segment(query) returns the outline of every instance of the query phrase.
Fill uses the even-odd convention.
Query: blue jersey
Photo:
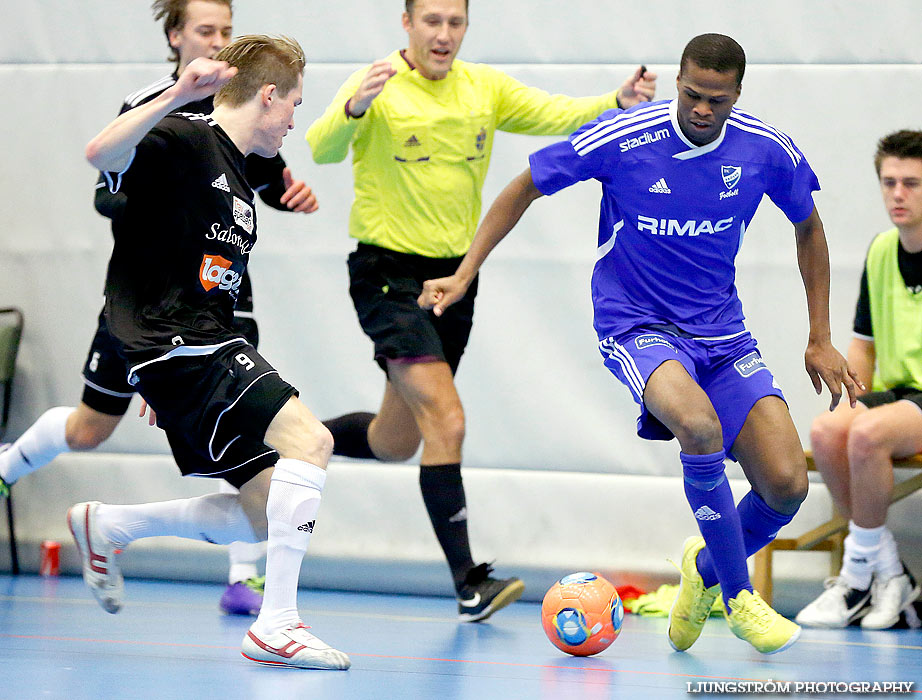
[[[532,181],[546,196],[575,183],[593,178],[602,183],[597,262],[591,279],[596,331],[601,340],[643,325],[670,323],[697,337],[716,337],[744,331],[743,315],[735,284],[735,259],[746,230],[764,194],[768,195],[793,223],[808,219],[814,208],[812,194],[820,185],[806,160],[788,136],[747,113],[734,108],[717,140],[699,147],[686,139],[677,122],[677,104],[674,100],[644,104],[625,111],[607,111],[568,138],[530,155]]]

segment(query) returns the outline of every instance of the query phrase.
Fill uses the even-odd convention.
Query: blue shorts
[[[706,393],[715,409],[722,427],[724,451],[732,459],[731,449],[751,409],[760,398],[768,396],[784,397],[773,376],[761,357],[755,340],[749,332],[722,339],[683,337],[660,329],[636,328],[621,335],[602,340],[598,345],[606,366],[629,390],[641,409],[637,422],[637,432],[640,437],[651,440],[671,440],[674,436],[670,430],[647,410],[643,403],[644,390],[650,375],[666,360],[677,360]]]

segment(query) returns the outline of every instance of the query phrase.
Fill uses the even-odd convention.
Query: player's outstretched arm
[[[432,309],[436,316],[441,316],[445,309],[463,297],[484,261],[496,245],[510,232],[533,201],[543,196],[534,183],[530,169],[526,169],[523,173],[516,177],[500,194],[487,213],[474,238],[471,246],[454,275],[450,277],[426,281],[418,300],[419,305],[425,309]]]
[[[805,367],[817,394],[821,394],[824,383],[831,392],[830,410],[834,410],[842,395],[842,386],[847,391],[851,407],[855,408],[858,389],[865,389],[858,375],[831,343],[829,320],[829,266],[828,249],[823,225],[815,207],[810,217],[794,225],[797,245],[798,263],[806,291],[810,331],[805,357]]]
[[[100,171],[121,172],[130,162],[132,150],[161,119],[179,106],[202,99],[216,92],[236,74],[237,69],[224,62],[199,57],[189,64],[176,83],[152,101],[126,112],[110,123],[87,145],[85,153],[88,161]]]
[[[633,74],[626,79],[619,89],[617,97],[619,107],[626,109],[642,102],[652,101],[655,95],[657,74],[647,70],[646,66],[641,65]]]

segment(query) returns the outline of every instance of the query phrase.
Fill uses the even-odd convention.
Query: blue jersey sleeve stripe
[[[793,140],[785,133],[773,126],[764,122],[753,115],[742,110],[738,110],[734,109],[735,115],[739,117],[743,121],[750,124],[763,127],[776,134],[778,137],[783,139],[792,149],[796,150]]]
[[[783,140],[773,133],[765,130],[748,125],[731,117],[727,122],[727,124],[734,127],[772,140],[779,144],[796,168],[802,158],[797,151],[791,149]]]
[[[660,114],[668,114],[668,105],[651,109],[642,110],[632,113],[620,113],[614,118],[601,122],[591,129],[576,135],[571,141],[577,150],[590,140],[604,136],[611,128],[620,128],[641,123]]]
[[[619,124],[615,126],[615,130],[601,133],[589,143],[584,142],[580,145],[574,144],[574,148],[581,157],[604,145],[615,139],[638,131],[642,131],[654,126],[670,121],[670,115],[666,112],[657,117],[647,119],[641,122],[627,125],[623,124]]]
[[[745,112],[738,110],[734,110],[735,114],[733,116],[738,117],[741,121],[754,126],[759,126],[771,132],[787,144],[791,149],[796,151],[797,149],[790,137],[782,131],[769,124],[767,124],[757,117]]]

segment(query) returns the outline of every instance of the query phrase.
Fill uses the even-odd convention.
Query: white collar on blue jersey
[[[686,137],[679,124],[677,116],[677,97],[669,105],[669,113],[673,128],[676,133],[683,143],[690,147],[687,151],[676,153],[671,157],[681,160],[685,160],[707,154],[719,147],[725,136],[727,125],[726,120],[718,137],[713,141],[702,146],[698,146],[692,142]]]

